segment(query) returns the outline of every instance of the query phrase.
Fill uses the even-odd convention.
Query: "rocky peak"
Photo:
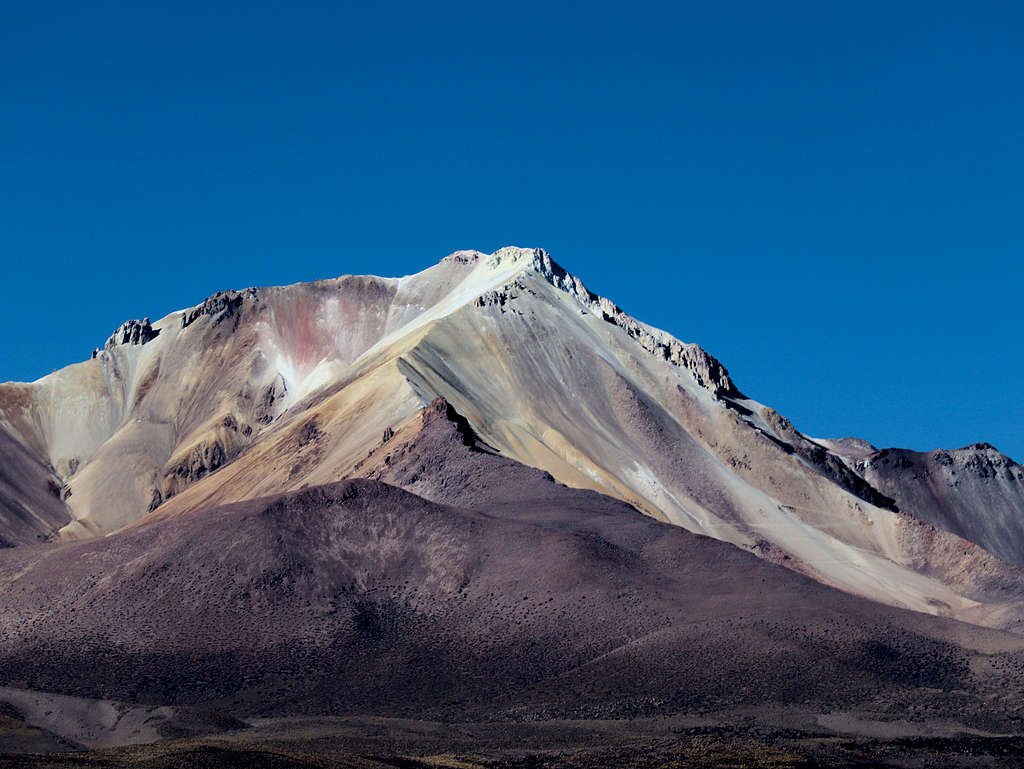
[[[439,396],[434,399],[422,411],[422,424],[425,426],[439,420],[451,422],[455,427],[465,446],[475,447],[478,443],[478,437],[467,419],[456,411],[454,407],[443,397]]]
[[[212,317],[214,326],[241,313],[242,304],[248,299],[258,302],[258,291],[254,288],[247,288],[240,292],[232,290],[218,292],[206,299],[203,303],[184,312],[181,318],[181,328],[187,327],[202,317]]]
[[[440,264],[458,264],[462,265],[478,263],[482,258],[487,257],[483,253],[473,250],[460,250],[452,253],[442,259]]]
[[[957,449],[949,450],[940,449],[925,453],[902,449],[883,449],[856,462],[860,471],[883,472],[887,470],[901,471],[916,468],[928,474],[939,471],[953,477],[958,473],[981,478],[1004,478],[1011,481],[1024,480],[1024,469],[1009,457],[1001,453],[989,443],[977,443]]]
[[[696,344],[681,342],[666,332],[646,325],[626,313],[613,302],[588,290],[581,280],[557,264],[544,249],[528,249],[509,246],[498,250],[488,257],[488,265],[494,268],[501,268],[518,263],[523,264],[524,272],[531,271],[549,284],[573,297],[588,311],[608,322],[621,328],[650,353],[688,371],[699,385],[708,390],[716,397],[740,395],[724,365]],[[507,287],[508,291],[498,291],[500,300],[506,293],[511,298],[512,289],[525,287],[518,278]],[[495,297],[489,296],[477,302],[478,307],[496,303],[504,306],[505,301],[495,301]],[[469,252],[455,252],[462,255]]]
[[[983,442],[973,444],[948,452],[933,452],[933,456],[942,453],[951,458],[950,464],[971,472],[980,477],[998,477],[1001,471],[1007,471],[1007,475],[1012,479],[1021,477],[1020,467],[1009,457],[1001,453],[991,444]]]
[[[545,249],[533,248],[525,248],[513,246],[507,246],[501,248],[489,255],[487,260],[490,267],[504,267],[514,264],[522,264],[523,267],[536,269],[542,254],[546,255]]]
[[[980,442],[965,446],[955,451],[960,452],[974,451],[978,452],[994,452],[999,453],[995,446],[986,442]]]
[[[542,248],[532,251],[533,269],[550,284],[576,298],[579,303],[604,320],[623,329],[647,351],[689,371],[699,385],[708,390],[717,397],[739,394],[724,365],[697,344],[681,342],[666,332],[646,325],[626,313],[610,300],[588,290],[579,278],[571,274],[559,265]]]
[[[106,341],[103,349],[110,349],[117,345],[143,345],[155,338],[160,332],[152,328],[149,317],[141,319],[135,319],[124,322]]]

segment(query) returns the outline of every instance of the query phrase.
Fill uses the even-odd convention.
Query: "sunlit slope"
[[[0,384],[0,426],[13,443],[10,454],[25,453],[50,472],[57,492],[35,497],[34,507],[57,508],[30,525],[31,536],[49,537],[61,525],[63,536],[78,537],[108,533],[135,520],[224,467],[257,443],[272,447],[290,430],[288,419],[310,394],[347,387],[345,395],[326,405],[322,425],[299,425],[310,432],[301,441],[328,431],[348,442],[329,455],[303,456],[304,470],[336,479],[332,469],[353,462],[390,422],[422,405],[396,369],[371,374],[352,365],[362,354],[393,334],[407,335],[508,277],[512,268],[468,270],[466,260],[455,255],[430,269],[405,279],[352,276],[291,286],[223,292],[198,305],[151,323],[147,319],[125,323],[90,360],[64,368],[35,382]],[[305,480],[292,463],[283,468],[261,467],[242,489],[225,489],[229,498],[279,491]],[[368,416],[367,433],[356,425],[361,415]]]

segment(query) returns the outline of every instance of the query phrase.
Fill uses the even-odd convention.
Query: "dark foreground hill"
[[[843,708],[900,716],[909,709],[977,728],[1020,732],[1022,640],[999,632],[879,605],[835,590],[721,542],[651,520],[616,500],[558,485],[542,473],[477,449],[442,402],[410,433],[393,437],[370,456],[362,469],[442,497],[447,490],[467,502],[463,508],[441,504],[377,480],[355,479],[139,525],[106,538],[45,548],[20,548],[0,553],[0,685],[148,705],[198,706],[231,717],[370,714],[446,720],[612,718],[793,706],[820,712]]]

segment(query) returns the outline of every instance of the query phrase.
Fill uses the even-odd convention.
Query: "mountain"
[[[159,520],[353,477],[384,436],[401,430],[427,403],[440,396],[466,419],[481,443],[502,456],[545,471],[564,484],[618,498],[653,518],[727,542],[846,591],[897,606],[1007,628],[1019,627],[1023,582],[1017,545],[996,546],[993,533],[1001,524],[953,525],[948,521],[990,516],[985,497],[933,488],[949,505],[939,507],[906,484],[860,464],[844,448],[804,437],[785,417],[741,393],[723,365],[702,349],[637,321],[554,263],[545,251],[509,247],[489,255],[458,251],[421,273],[399,279],[353,276],[290,286],[223,292],[157,321],[128,321],[90,359],[28,384],[0,384],[0,425],[20,462],[33,463],[33,483],[3,496],[9,526],[0,535],[14,545],[42,537],[70,540],[104,535],[141,520]],[[1006,480],[992,492],[1000,498],[999,520],[1012,516],[1024,499],[1018,482]]]

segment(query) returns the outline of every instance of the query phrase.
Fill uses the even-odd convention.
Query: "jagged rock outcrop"
[[[498,289],[489,291],[482,294],[474,300],[473,305],[478,308],[491,307],[491,306],[499,308],[501,312],[505,312],[507,307],[515,300],[519,298],[521,293],[527,290],[525,284],[522,280],[518,279]]]
[[[437,397],[422,411],[422,425],[426,426],[436,421],[441,420],[451,423],[455,427],[456,433],[465,447],[491,449],[481,442],[467,419],[461,414],[443,397]]]
[[[720,362],[696,344],[683,343],[665,332],[642,323],[624,312],[610,300],[590,292],[579,279],[569,273],[551,259],[550,255],[543,249],[534,249],[534,266],[538,273],[556,287],[572,295],[582,304],[605,320],[622,328],[645,349],[690,372],[701,386],[709,390],[717,397],[739,394],[726,369]]]
[[[263,388],[255,402],[253,409],[254,421],[260,425],[266,425],[272,422],[276,415],[281,402],[287,395],[287,384],[279,373],[272,381]]]
[[[533,270],[551,285],[572,296],[586,309],[604,320],[621,328],[647,351],[688,371],[700,385],[717,397],[740,395],[723,364],[696,344],[681,342],[665,332],[642,323],[626,313],[610,300],[589,291],[578,277],[572,275],[556,263],[544,249],[522,249],[509,247],[501,249],[489,258],[498,266],[510,260],[523,259],[524,253],[529,256]],[[479,306],[496,305],[503,307],[529,288],[520,279],[482,296],[477,301]],[[469,262],[469,257],[460,252],[457,258]]]
[[[246,300],[258,301],[258,291],[254,288],[247,288],[240,292],[233,290],[218,292],[208,298],[201,304],[183,313],[181,317],[181,327],[185,329],[201,317],[211,317],[214,325],[220,324],[226,320],[234,318],[239,314]]]
[[[440,264],[447,264],[464,265],[475,264],[487,256],[481,252],[472,250],[460,250],[446,256],[441,259]]]
[[[229,454],[225,446],[220,441],[203,441],[195,446],[183,457],[172,464],[168,469],[165,475],[160,496],[160,501],[170,498],[188,486],[223,466],[228,460]]]
[[[185,450],[177,452],[167,464],[160,488],[154,489],[150,510],[156,509],[159,505],[228,463],[248,443],[253,431],[249,425],[242,423],[233,415],[226,414],[212,427],[202,432],[203,437]]]
[[[129,320],[123,323],[106,341],[104,349],[108,350],[117,345],[143,345],[155,338],[160,332],[152,328],[149,317],[141,319]]]

